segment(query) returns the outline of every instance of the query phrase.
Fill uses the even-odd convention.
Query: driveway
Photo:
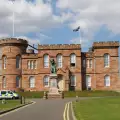
[[[50,99],[46,100],[40,99],[34,99],[33,101],[37,102],[36,103],[32,105],[26,107],[15,111],[13,112],[8,113],[10,114],[6,114],[2,116],[0,116],[0,120],[63,120],[63,113],[65,108],[65,104],[69,102],[70,101],[76,100],[74,99],[76,98],[69,98],[67,99]],[[71,118],[70,120],[72,120]]]

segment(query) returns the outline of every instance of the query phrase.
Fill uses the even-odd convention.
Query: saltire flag
[[[72,31],[76,32],[79,31],[80,27],[79,25],[77,28]]]

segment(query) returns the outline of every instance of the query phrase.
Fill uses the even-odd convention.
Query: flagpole
[[[13,13],[13,38],[14,36],[14,26],[15,28],[14,23],[14,17],[15,19],[14,10]],[[13,4],[14,4],[14,3],[13,2]]]

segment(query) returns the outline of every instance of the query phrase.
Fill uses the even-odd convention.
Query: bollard
[[[78,96],[76,96],[76,102],[78,102]]]
[[[6,104],[6,100],[4,99],[2,99],[2,104]]]

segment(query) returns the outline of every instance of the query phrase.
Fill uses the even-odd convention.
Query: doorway
[[[63,77],[64,79],[63,75],[59,75],[58,78],[58,88],[60,91],[64,91],[64,81]]]

